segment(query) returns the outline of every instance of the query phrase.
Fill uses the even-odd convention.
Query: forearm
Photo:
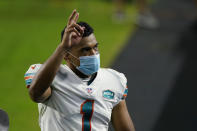
[[[40,98],[49,87],[51,84],[55,76],[57,71],[58,71],[59,67],[61,64],[64,57],[65,52],[64,47],[63,49],[61,45],[59,45],[56,49],[55,51],[41,67],[34,77],[34,78],[30,86],[29,91],[31,98],[35,101]]]
[[[112,123],[115,129],[115,131],[135,131],[135,129],[133,123],[129,114],[127,108],[125,100],[121,101],[118,105],[116,105],[112,111]]]

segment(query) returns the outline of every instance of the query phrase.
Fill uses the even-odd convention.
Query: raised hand
[[[80,40],[81,41],[84,31],[85,28],[80,26],[80,25],[77,24],[77,21],[79,17],[79,13],[75,10],[73,10],[72,14],[70,16],[68,21],[67,26],[64,31],[64,35],[62,41],[62,43],[61,43],[63,47],[67,50],[68,50],[73,46],[77,44],[79,44]]]
[[[67,26],[65,29],[63,38],[61,44],[57,47],[55,51],[41,67],[34,77],[32,82],[29,88],[29,93],[31,97],[32,100],[38,103],[43,102],[48,99],[51,95],[51,93],[52,91],[50,86],[65,56],[65,51],[69,50],[73,45],[77,44],[81,41],[84,30],[84,28],[83,28],[77,24],[76,23],[78,19],[79,15],[76,10],[74,10],[69,18],[67,25]]]

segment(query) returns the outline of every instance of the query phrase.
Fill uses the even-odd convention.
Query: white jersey
[[[51,85],[52,93],[49,99],[42,103],[38,103],[39,111],[39,124],[42,131],[88,131],[108,131],[108,124],[111,119],[111,115],[113,107],[126,97],[128,90],[126,85],[127,81],[123,74],[111,69],[100,68],[97,73],[97,75],[93,82],[89,86],[81,80],[69,67],[65,65],[61,65]],[[41,64],[36,64],[31,66],[27,72],[26,71],[25,77],[27,88],[31,83],[33,77],[38,70],[41,66]]]

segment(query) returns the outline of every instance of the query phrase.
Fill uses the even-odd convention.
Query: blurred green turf
[[[99,47],[101,55],[101,63],[102,67],[107,67],[111,63],[121,50],[123,45],[134,29],[134,27],[131,20],[127,20],[121,23],[112,22],[111,15],[114,9],[112,3],[108,2],[95,0],[95,1],[90,0],[61,2],[61,0],[42,1],[34,0],[27,0],[29,1],[21,0],[16,1],[6,0],[1,0],[0,3],[0,76],[1,83],[0,92],[0,108],[1,108],[8,112],[10,119],[10,131],[35,131],[40,130],[38,124],[38,116],[37,105],[30,100],[24,81],[24,74],[31,64],[38,63],[43,63],[52,53],[60,42],[60,33],[67,21],[67,18],[75,7],[80,12],[80,16],[79,20],[87,21],[95,30],[95,34],[99,43],[100,43]],[[126,10],[131,14],[135,14],[136,9],[132,6]]]

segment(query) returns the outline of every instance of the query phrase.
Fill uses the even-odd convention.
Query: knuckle
[[[73,22],[70,26],[72,28],[75,26]]]
[[[71,32],[72,29],[67,29],[66,28],[65,33],[67,33]]]

